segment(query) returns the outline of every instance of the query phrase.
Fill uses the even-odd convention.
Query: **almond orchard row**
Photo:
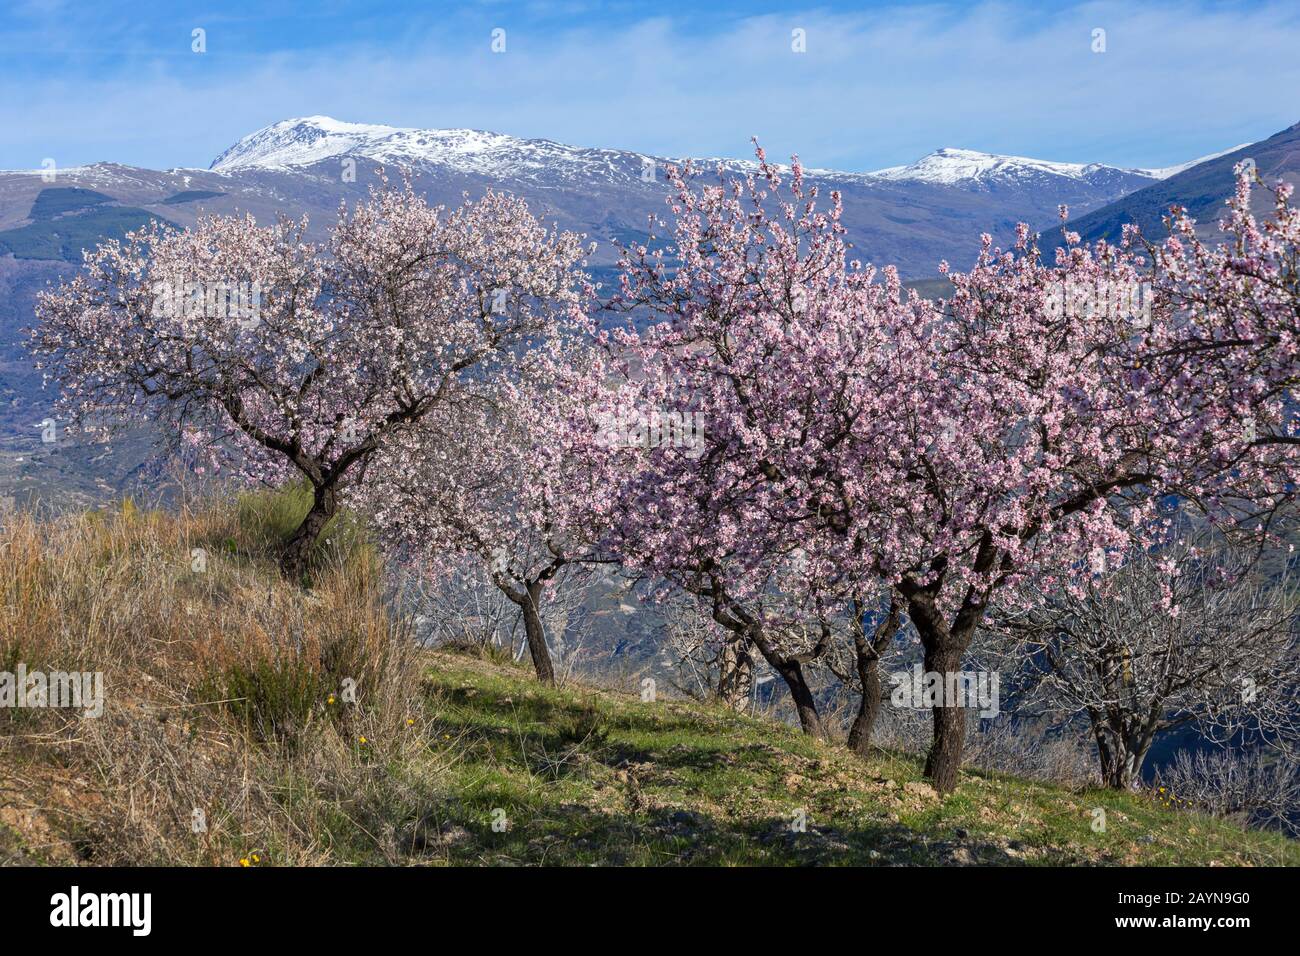
[[[1159,240],[1127,230],[1120,244],[1082,244],[1074,233],[1048,256],[1025,225],[1006,251],[986,236],[969,272],[940,268],[952,287],[936,301],[904,289],[897,273],[853,260],[836,193],[824,202],[798,165],[772,166],[759,148],[754,171],[740,179],[672,168],[667,209],[645,244],[623,247],[617,289],[601,290],[589,280],[583,237],[543,226],[520,199],[492,191],[451,211],[383,178],[367,200],[342,211],[326,242],[308,242],[305,222],[212,217],[183,232],[155,226],[90,251],[78,276],[42,297],[30,344],[47,375],[62,386],[62,411],[87,435],[106,438],[131,423],[151,422],[192,465],[257,482],[307,481],[314,503],[283,551],[283,572],[301,579],[320,532],[344,504],[366,513],[393,559],[435,576],[472,557],[520,610],[539,679],[555,679],[541,613],[572,569],[608,565],[640,577],[657,595],[685,596],[705,621],[760,655],[784,681],[804,731],[827,732],[805,670],[834,646],[847,647],[862,701],[849,741],[864,748],[881,701],[879,657],[904,620],[921,640],[926,672],[957,673],[978,630],[1000,616],[1104,586],[1108,574],[1159,551],[1197,522],[1264,551],[1285,540],[1298,474],[1296,414],[1299,219],[1287,185],[1265,186],[1243,167],[1221,226],[1227,241],[1208,243],[1177,209]],[[961,706],[935,706],[926,773],[941,792],[956,786],[966,726]],[[168,291],[204,285],[242,290],[239,309],[183,308]],[[1158,587],[1153,599],[1167,617],[1180,614],[1177,588]],[[1091,289],[1109,307],[1068,307]],[[1252,190],[1273,206],[1261,222],[1252,211]],[[1267,694],[1269,671],[1247,675]]]

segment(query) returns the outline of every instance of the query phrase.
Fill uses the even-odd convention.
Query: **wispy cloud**
[[[414,19],[404,24],[357,22],[349,32],[324,9],[309,44],[277,41],[268,24],[193,16],[207,26],[207,54],[191,54],[186,17],[172,17],[163,30],[77,24],[66,11],[36,12],[0,31],[0,46],[27,45],[0,80],[0,166],[35,166],[47,155],[65,164],[103,159],[146,165],[203,165],[242,134],[285,117],[322,113],[343,119],[411,126],[468,126],[584,144],[620,146],[663,155],[743,155],[753,134],[778,155],[797,150],[809,165],[864,169],[905,162],[944,144],[1070,160],[1159,166],[1267,135],[1300,119],[1300,9],[1289,3],[1222,5],[1176,0],[1146,6],[1102,1],[1044,15],[1036,5],[885,7],[858,14],[830,9],[700,20],[666,6],[663,16],[610,18],[581,3],[547,8],[541,21],[535,5],[485,4],[450,23]],[[491,52],[491,27],[506,29],[506,52]],[[791,50],[794,29],[806,31],[806,53]],[[1096,28],[1105,30],[1105,53],[1092,52]]]

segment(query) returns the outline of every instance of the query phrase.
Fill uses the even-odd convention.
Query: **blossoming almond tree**
[[[1177,493],[1232,539],[1245,538],[1258,558],[1258,547],[1283,538],[1278,526],[1295,518],[1295,488],[1300,477],[1294,389],[1300,376],[1296,337],[1300,327],[1300,277],[1297,272],[1300,217],[1289,205],[1290,187],[1282,182],[1272,192],[1273,216],[1260,223],[1251,212],[1251,192],[1258,175],[1245,163],[1237,169],[1237,188],[1219,225],[1229,241],[1211,247],[1197,237],[1196,224],[1177,209],[1167,221],[1172,234],[1159,246],[1128,229],[1125,245],[1148,251],[1161,321],[1144,323],[1132,359],[1137,383],[1145,387],[1144,407],[1155,412],[1151,430],[1166,447],[1147,460],[1163,463],[1149,487]],[[1170,545],[1157,534],[1137,543],[1131,563],[1107,574],[1077,574],[1075,586],[1036,606],[1021,599],[998,611],[1000,621],[1035,622],[1042,637],[1056,641],[1048,662],[1054,686],[1066,689],[1094,721],[1106,782],[1123,787],[1132,782],[1154,734],[1177,720],[1229,721],[1251,719],[1277,737],[1292,719],[1293,632],[1290,599],[1251,578],[1253,569],[1233,567],[1227,581],[1205,581],[1208,566],[1225,577],[1225,568],[1182,544]],[[1246,699],[1240,685],[1244,678],[1258,691]],[[1024,586],[1041,592],[1044,583],[1030,578]]]
[[[1177,307],[1184,320],[1176,335],[1160,343],[1163,354],[1181,354],[1189,388],[1208,396],[1200,404],[1218,418],[1207,422],[1206,431],[1234,439],[1224,453],[1233,455],[1233,482],[1213,504],[1229,513],[1234,522],[1254,532],[1266,532],[1288,513],[1300,475],[1300,456],[1290,453],[1300,442],[1295,391],[1300,381],[1300,212],[1291,206],[1292,186],[1282,181],[1267,187],[1253,167],[1244,162],[1237,167],[1237,186],[1219,226],[1229,240],[1210,246],[1197,237],[1196,223],[1178,209],[1167,221],[1172,234],[1158,247],[1137,236],[1155,258],[1155,286]],[[1273,209],[1261,222],[1252,211],[1252,188],[1262,184]]]
[[[1070,246],[1045,265],[1023,225],[1014,250],[996,251],[987,237],[975,268],[952,277],[953,293],[938,309],[903,294],[888,269],[883,283],[845,259],[836,209],[818,214],[795,162],[790,186],[801,207],[777,201],[778,175],[760,154],[759,177],[694,191],[674,172],[675,258],[634,248],[624,260],[623,304],[652,309],[665,321],[625,341],[646,381],[645,402],[662,401],[680,384],[708,421],[705,453],[697,461],[659,453],[629,491],[621,532],[637,560],[715,602],[722,620],[762,633],[775,596],[782,597],[774,623],[807,636],[792,655],[769,640],[754,642],[779,672],[825,651],[819,625],[835,619],[847,601],[886,586],[897,591],[925,649],[926,669],[952,678],[994,595],[1030,575],[1050,589],[1120,562],[1139,528],[1161,526],[1160,495],[1176,493],[1206,508],[1242,477],[1251,454],[1230,406],[1237,384],[1206,390],[1204,379],[1234,372],[1192,373],[1186,316],[1168,296],[1143,301],[1135,294],[1148,263],[1126,248]],[[955,786],[965,727],[962,701],[946,700],[934,710],[935,730],[926,771],[941,792]],[[1265,488],[1252,480],[1244,490],[1256,501]],[[798,702],[806,692],[783,671]],[[801,703],[805,728],[816,715]]]
[[[941,318],[897,332],[914,343],[902,350],[913,357],[895,381],[886,417],[894,423],[859,422],[860,442],[834,481],[844,486],[845,511],[835,519],[852,533],[858,556],[898,590],[923,645],[925,669],[948,680],[961,671],[964,654],[994,592],[1032,567],[1064,574],[1081,561],[1110,560],[1124,541],[1123,524],[1140,518],[1143,502],[1126,501],[1126,510],[1114,501],[1158,478],[1160,455],[1176,438],[1153,443],[1154,416],[1140,395],[1147,388],[1127,346],[1133,334],[1128,315],[1086,314],[1072,307],[1071,283],[1084,287],[1132,280],[1132,266],[1103,249],[1097,258],[1083,249],[1058,270],[1042,266],[1023,226],[1016,254],[1001,254],[986,240],[977,266],[968,274],[951,276],[955,288]],[[955,786],[966,723],[961,700],[944,699],[933,711],[935,730],[925,772],[941,793]],[[1054,292],[1066,308],[1052,307]],[[874,439],[888,434],[888,446]]]
[[[183,232],[154,226],[88,252],[82,273],[40,299],[31,345],[47,375],[61,383],[63,411],[88,431],[106,435],[133,421],[161,421],[168,440],[188,443],[248,478],[275,481],[297,474],[310,483],[311,508],[284,547],[281,565],[288,576],[301,577],[312,545],[338,507],[340,493],[386,438],[440,407],[466,378],[489,379],[513,363],[515,346],[578,308],[579,296],[571,270],[583,257],[578,236],[545,230],[519,199],[491,192],[452,211],[430,206],[409,187],[391,188],[386,180],[352,210],[342,209],[327,244],[305,242],[305,221],[259,226],[251,218],[211,217]]]
[[[557,323],[545,338],[534,336],[510,373],[489,381],[465,382],[417,425],[387,442],[374,457],[359,494],[390,552],[434,575],[468,556],[480,562],[489,578],[520,611],[533,664],[541,681],[553,684],[556,674],[544,631],[544,610],[548,594],[584,575],[603,558],[600,546],[611,508],[609,479],[615,465],[606,459],[618,452],[599,443],[599,423],[592,414],[605,392],[603,366],[585,328],[576,322]]]
[[[1269,476],[1293,473],[1285,452],[1269,455],[1241,427],[1241,396],[1251,393],[1250,371],[1225,362],[1202,368],[1195,345],[1196,324],[1174,296],[1164,293],[1141,305],[1129,294],[1145,276],[1144,257],[1103,243],[1083,248],[1071,234],[1052,267],[1044,264],[1023,225],[1014,251],[998,252],[988,239],[973,270],[950,276],[955,290],[944,304],[944,321],[901,332],[926,339],[927,361],[910,365],[893,407],[912,424],[910,437],[887,449],[864,440],[861,472],[874,480],[858,486],[857,507],[844,517],[878,571],[907,601],[909,615],[925,647],[925,669],[947,676],[959,671],[966,650],[991,601],[1030,576],[1044,590],[1077,587],[1081,579],[1119,565],[1133,548],[1142,549],[1168,525],[1167,495],[1213,513],[1229,495],[1248,502],[1275,501],[1292,493]],[[934,711],[935,731],[925,770],[940,792],[955,786],[966,722],[959,702],[947,701]]]
[[[627,379],[639,389],[636,405],[647,416],[661,410],[693,414],[703,423],[700,448],[685,449],[666,442],[647,450],[644,462],[621,488],[614,534],[626,561],[697,596],[719,624],[754,645],[786,683],[805,732],[825,732],[805,670],[853,631],[855,597],[877,586],[855,576],[860,566],[841,560],[843,529],[828,530],[825,514],[838,490],[826,480],[839,456],[847,453],[855,421],[878,419],[878,404],[899,360],[891,329],[924,320],[927,304],[901,295],[893,272],[880,285],[873,270],[847,260],[838,196],[820,211],[816,187],[805,188],[798,159],[791,164],[790,201],[782,200],[780,173],[757,149],[758,169],[744,178],[698,187],[687,181],[694,171],[671,168],[672,245],[652,252],[645,245],[624,250],[621,289],[612,306],[650,317],[650,327],[611,335],[612,351],[627,363]],[[870,656],[871,641],[854,643]]]

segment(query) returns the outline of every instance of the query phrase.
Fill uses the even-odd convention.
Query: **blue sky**
[[[0,168],[35,168],[47,157],[62,166],[105,160],[152,167],[204,166],[239,137],[283,118],[316,114],[395,126],[468,127],[667,155],[748,156],[748,138],[756,134],[775,156],[798,152],[808,165],[863,171],[912,160],[940,146],[1130,166],[1163,166],[1260,138],[1300,121],[1300,5],[1293,2],[993,3],[957,4],[690,2],[361,2],[326,0],[311,3],[45,0],[0,0]],[[206,30],[206,53],[192,52],[192,30]],[[492,53],[492,30],[505,29],[505,53]],[[806,53],[791,50],[794,30],[804,30]],[[1105,30],[1105,53],[1093,52],[1095,29]]]

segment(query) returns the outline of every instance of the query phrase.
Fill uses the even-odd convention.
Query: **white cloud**
[[[626,147],[663,155],[744,155],[750,135],[758,135],[774,156],[797,150],[809,165],[864,169],[906,162],[943,144],[1062,160],[1158,167],[1266,135],[1300,120],[1300,11],[1289,3],[1240,8],[1177,1],[1141,7],[1107,2],[1086,5],[1048,16],[1029,8],[990,2],[960,12],[940,5],[849,14],[807,12],[747,18],[723,30],[700,30],[677,18],[650,19],[622,28],[579,26],[560,32],[510,29],[506,54],[492,55],[487,30],[478,38],[435,33],[385,49],[370,45],[260,57],[222,50],[218,28],[210,30],[208,60],[171,56],[135,58],[131,70],[73,77],[56,70],[17,89],[0,80],[1,166],[34,165],[47,155],[65,164],[105,158],[145,165],[203,165],[240,135],[279,119],[310,114],[405,126],[467,126],[583,144]],[[789,32],[797,26],[807,32],[807,53],[791,53]],[[1106,29],[1107,53],[1091,53],[1091,30]]]

